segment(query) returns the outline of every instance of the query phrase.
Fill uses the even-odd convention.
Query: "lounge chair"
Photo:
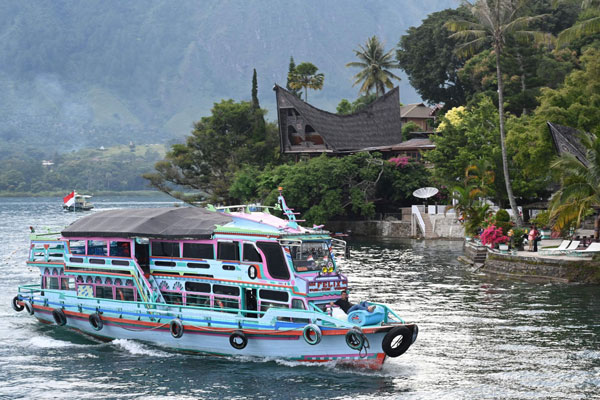
[[[563,240],[560,245],[556,248],[554,248],[540,249],[538,253],[541,255],[558,255],[565,251],[569,246],[571,242],[570,240]],[[577,247],[579,243],[580,242],[577,242]]]
[[[586,249],[582,250],[576,250],[569,254],[572,254],[570,255],[584,256],[598,254],[600,254],[600,242],[592,242]]]
[[[566,249],[562,251],[562,254],[568,255],[576,251],[581,241],[575,240],[571,242],[571,243]]]

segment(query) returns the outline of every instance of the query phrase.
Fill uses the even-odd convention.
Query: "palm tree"
[[[555,222],[555,227],[559,229],[565,228],[572,222],[579,226],[583,218],[596,210],[600,210],[600,137],[593,134],[581,134],[580,139],[582,144],[586,149],[586,157],[587,163],[582,162],[571,154],[567,153],[560,156],[551,164],[551,168],[559,173],[561,184],[561,188],[554,193],[550,201],[550,216]],[[600,236],[600,214],[597,214],[595,222],[595,239],[598,240]]]
[[[474,22],[462,20],[446,22],[445,27],[454,33],[449,37],[461,40],[468,40],[457,48],[457,52],[461,55],[473,54],[477,50],[486,46],[491,46],[495,53],[497,78],[500,139],[502,155],[503,170],[509,202],[518,226],[522,226],[522,219],[518,211],[511,184],[508,165],[505,137],[504,99],[503,95],[504,87],[500,61],[507,38],[512,37],[518,40],[525,41],[533,39],[540,42],[550,37],[542,32],[524,30],[532,23],[546,16],[545,15],[531,16],[518,16],[527,0],[477,0],[473,2],[466,0],[462,0],[463,5],[467,6],[479,22]]]
[[[324,74],[320,73],[317,73],[318,69],[314,64],[308,62],[304,62],[295,67],[295,69],[291,72],[289,72],[288,77],[289,85],[292,89],[297,90],[304,88],[305,100],[307,103],[307,98],[308,88],[316,90],[322,89],[324,81]]]
[[[359,50],[354,50],[355,54],[362,61],[358,62],[348,62],[345,67],[358,67],[363,69],[353,77],[356,79],[354,86],[362,82],[359,92],[365,94],[369,94],[374,87],[378,97],[385,93],[385,88],[394,88],[391,79],[401,80],[402,79],[388,70],[394,68],[399,68],[399,64],[393,61],[393,49],[385,53],[383,45],[375,35],[368,39],[365,46],[359,45]]]
[[[582,37],[592,35],[600,32],[600,0],[581,0],[581,8],[584,12],[583,19],[571,27],[564,30],[558,36],[558,45],[562,47],[575,40]]]

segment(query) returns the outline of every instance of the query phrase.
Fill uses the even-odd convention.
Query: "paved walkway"
[[[541,254],[538,252],[532,252],[525,250],[527,251],[514,251],[509,254],[515,255],[520,257],[524,257],[544,259],[561,260],[567,261],[588,260],[592,259],[592,255],[584,256],[555,255]],[[563,239],[542,239],[538,244],[538,250],[546,248],[555,248],[559,246]]]

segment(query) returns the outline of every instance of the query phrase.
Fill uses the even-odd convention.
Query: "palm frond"
[[[480,24],[471,21],[463,20],[453,20],[445,22],[444,26],[446,29],[452,32],[458,32],[468,30],[484,30],[484,27]]]
[[[485,44],[488,39],[487,37],[481,37],[475,40],[459,45],[455,50],[455,54],[459,57],[466,57],[470,56],[474,54]]]
[[[600,32],[600,17],[595,17],[580,22],[576,24],[571,27],[564,30],[558,35],[558,46],[563,47],[567,45],[573,41],[582,37],[592,35]]]

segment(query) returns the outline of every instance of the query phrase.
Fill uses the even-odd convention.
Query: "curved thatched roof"
[[[395,88],[384,95],[357,113],[346,115],[339,115],[318,109],[300,99],[280,86],[275,85],[274,89],[276,93],[278,110],[278,117],[282,150],[289,153],[300,152],[351,152],[367,148],[393,145],[402,142],[399,97],[399,89]],[[299,140],[295,144],[288,135],[292,130]],[[311,135],[320,136],[321,140],[311,140]],[[306,130],[308,125],[313,130]]]

